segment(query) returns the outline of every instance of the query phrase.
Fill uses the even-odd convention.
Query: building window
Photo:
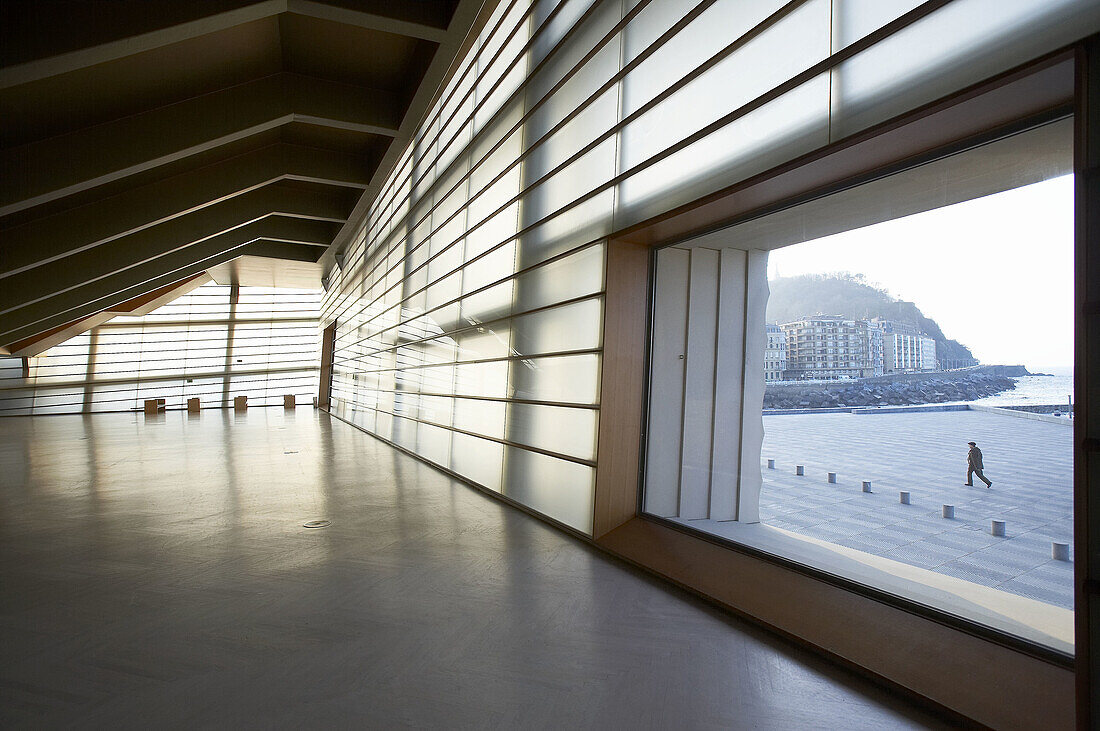
[[[754,238],[733,228],[659,250],[656,260],[644,506],[647,513],[791,559],[1067,656],[1073,653],[1073,564],[1058,553],[1073,542],[1072,477],[1072,178],[1050,176],[1071,166],[1064,153],[1073,123],[1065,119],[865,186],[835,202],[825,199],[777,214],[757,231],[784,231],[784,222],[841,204],[853,209],[835,216],[849,225],[818,240]],[[958,203],[859,226],[895,190],[935,184],[945,172],[974,174],[974,188],[946,186],[939,197]],[[1018,159],[1021,174],[1043,182],[1018,188],[988,172],[993,159]],[[672,290],[689,292],[684,301],[716,303],[711,314],[673,308]],[[767,277],[770,295],[764,312],[742,306]],[[1032,287],[1037,276],[1053,290],[1042,301],[1013,294]],[[786,365],[781,382],[770,368],[785,341]],[[1049,149],[1040,174],[1023,150]],[[804,360],[799,343],[810,337],[819,340],[818,353]],[[997,280],[997,288],[976,284],[974,270]],[[658,342],[677,341],[676,360]],[[841,347],[850,336],[868,347]]]

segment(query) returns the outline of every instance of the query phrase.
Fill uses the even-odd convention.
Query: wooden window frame
[[[1100,218],[1095,200],[1100,199],[1100,136],[1097,132],[1100,41],[1095,37],[1000,75],[615,234],[608,238],[602,385],[593,540],[598,547],[943,710],[993,727],[1026,726],[1059,728],[1088,723],[1094,700],[1088,669],[1099,653],[1089,653],[1088,603],[1100,584],[1087,582],[1088,523],[1097,524],[1100,514],[1089,515],[1086,441],[1087,369],[1098,366],[1096,332],[1090,340],[1086,320],[1099,314],[1100,276],[1088,284],[1086,267],[1097,259]],[[1075,426],[1076,661],[986,633],[971,624],[800,565],[694,532],[641,513],[640,490],[645,421],[645,372],[652,253],[660,247],[822,197],[1069,115],[1076,118],[1077,228],[1076,422]]]

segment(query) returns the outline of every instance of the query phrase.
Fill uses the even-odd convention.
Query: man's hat
[[[976,444],[974,441],[969,441],[967,445],[976,446]]]

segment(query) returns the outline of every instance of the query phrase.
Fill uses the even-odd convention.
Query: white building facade
[[[925,371],[933,371],[938,370],[938,363],[936,353],[936,343],[934,339],[926,335],[920,335],[920,370]]]
[[[875,375],[869,352],[868,322],[861,320],[850,320],[833,316],[813,316],[780,325],[787,339],[787,379],[817,379],[830,380],[867,377]]]
[[[766,328],[765,373],[765,381],[770,382],[784,380],[784,374],[788,367],[787,337],[783,329],[775,324],[768,324]]]

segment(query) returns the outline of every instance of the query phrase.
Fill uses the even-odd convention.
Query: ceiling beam
[[[344,193],[337,189],[304,190],[276,184],[257,188],[160,223],[108,241],[90,242],[76,236],[38,239],[32,247],[21,241],[12,246],[6,241],[0,247],[0,279],[3,283],[0,304],[19,291],[42,291],[43,286],[56,287],[67,281],[97,276],[100,272],[132,265],[268,216],[275,215],[343,223],[352,206]]]
[[[308,182],[361,190],[365,188],[369,173],[361,157],[334,151],[282,143],[269,146],[217,163],[139,187],[21,225],[0,231],[0,278],[21,272],[32,262],[48,262],[57,252],[74,253],[91,248],[188,214],[270,184],[285,180]]]
[[[130,269],[106,279],[102,279],[0,316],[0,342],[11,342],[32,336],[62,324],[103,310],[241,255],[248,254],[314,262],[322,246],[318,236],[311,240],[304,234],[294,238],[281,238],[278,230],[264,230],[262,221],[249,227],[235,230],[197,245],[188,250],[168,255],[147,266]],[[248,245],[261,242],[264,246],[258,249]]]
[[[4,315],[67,292],[79,290],[83,285],[113,278],[129,270],[162,267],[161,260],[172,255],[188,256],[201,245],[207,248],[220,242],[237,245],[242,235],[250,240],[265,237],[327,246],[339,225],[330,219],[317,220],[300,215],[311,211],[311,205],[299,191],[292,191],[280,202],[275,191],[260,190],[248,195],[254,199],[246,202],[253,210],[247,210],[235,199],[89,251],[55,261],[6,279],[0,291],[0,315]],[[273,204],[288,211],[271,210]]]
[[[360,134],[393,137],[404,108],[392,93],[286,73],[282,73],[79,131],[0,151],[0,168],[6,171],[0,179],[0,217],[192,156],[294,122],[352,131]]]
[[[446,28],[429,25],[419,22],[388,17],[311,0],[288,0],[287,5],[288,12],[370,30],[382,31],[388,33],[440,43],[445,40],[447,33]],[[390,7],[395,10],[402,6],[397,3],[391,3]]]
[[[165,27],[153,28],[146,32],[120,39],[108,39],[81,49],[65,52],[0,69],[0,89],[36,81],[164,47],[287,12],[301,14],[355,26],[439,42],[446,31],[427,24],[333,6],[318,2],[297,2],[293,0],[266,0],[256,3]]]
[[[38,335],[18,341],[0,349],[13,356],[22,357],[34,357],[54,346],[73,338],[119,315],[142,316],[172,301],[213,279],[204,273],[186,278],[114,307],[51,329]]]
[[[260,239],[245,246],[235,251],[234,256],[224,261],[243,256],[251,256],[276,259],[287,261],[315,263],[319,257],[319,251],[316,245],[266,239]],[[206,268],[211,268],[216,265],[208,264]]]

